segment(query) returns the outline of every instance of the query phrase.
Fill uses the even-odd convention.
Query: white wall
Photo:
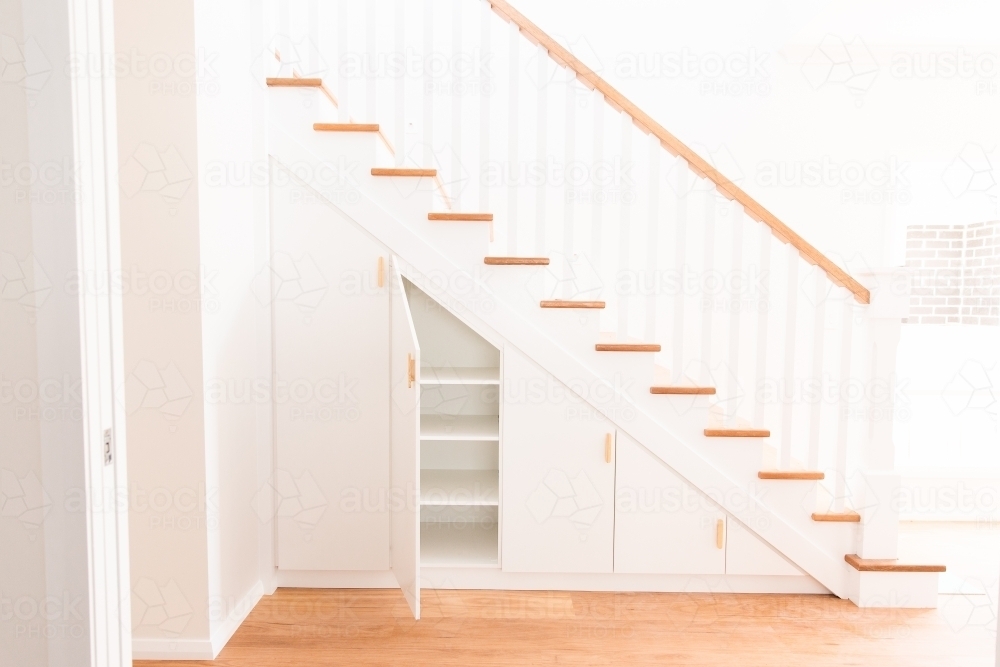
[[[250,74],[260,52],[261,10],[259,2],[227,1],[197,4],[194,12],[196,49],[215,57],[199,76],[197,104],[200,244],[203,287],[201,296],[203,375],[207,387],[227,387],[220,400],[213,392],[206,393],[205,416],[206,470],[211,484],[218,485],[218,502],[208,520],[210,583],[213,602],[212,635],[216,649],[221,647],[259,598],[261,586],[257,560],[258,532],[271,529],[255,510],[258,476],[256,412],[260,404],[246,388],[254,377],[270,377],[268,369],[258,374],[255,323],[259,303],[251,289],[255,276],[255,222],[267,213],[258,196],[267,184],[251,180],[252,165],[267,165],[263,149],[264,83]]]
[[[123,248],[129,461],[132,496],[131,536],[133,620],[136,657],[213,658],[260,595],[257,533],[270,527],[259,519],[253,503],[258,484],[255,404],[234,401],[247,396],[241,387],[256,376],[255,302],[251,286],[255,268],[254,222],[267,208],[255,207],[255,189],[237,175],[250,173],[253,159],[262,151],[253,110],[264,90],[250,74],[261,22],[259,6],[236,2],[156,4],[132,0],[116,2]],[[218,397],[205,389],[220,385],[235,390]]]
[[[192,2],[154,4],[124,0],[115,4],[116,52],[126,60],[117,73],[120,169],[127,428],[130,490],[130,540],[134,647],[139,656],[151,640],[170,638],[182,651],[209,639],[209,589],[207,520],[218,499],[216,489],[210,488],[206,473],[202,395],[201,314],[198,306],[200,269],[195,98],[190,91],[196,81],[191,67],[179,69],[195,56]]]

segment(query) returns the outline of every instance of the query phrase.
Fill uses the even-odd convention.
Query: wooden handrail
[[[682,157],[695,173],[711,181],[724,196],[740,203],[750,217],[767,225],[778,239],[791,244],[806,261],[823,269],[831,281],[848,289],[861,304],[870,304],[870,293],[867,289],[711,165],[623,95],[570,52],[504,0],[488,0],[493,10],[503,18],[514,23],[529,40],[543,47],[556,62],[574,71],[577,77],[589,88],[598,90],[612,106],[625,112],[639,128],[657,137],[664,148],[673,155]]]

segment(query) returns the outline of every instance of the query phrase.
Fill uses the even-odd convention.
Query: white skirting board
[[[398,588],[399,586],[392,572],[388,570],[382,571],[326,571],[278,570],[277,575],[278,588]]]
[[[258,581],[221,623],[213,627],[210,638],[203,639],[175,638],[166,637],[158,638],[133,638],[133,660],[214,660],[228,642],[239,627],[263,596],[263,585]]]
[[[484,568],[435,568],[423,567],[421,574],[421,587],[435,589],[572,591],[711,593],[830,594],[828,590],[809,576],[702,575],[538,573],[504,572],[498,569]],[[399,588],[391,572],[334,572],[278,571],[279,587],[320,588]]]

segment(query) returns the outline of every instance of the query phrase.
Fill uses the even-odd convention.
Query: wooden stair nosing
[[[533,257],[504,257],[495,256],[484,258],[484,263],[488,265],[549,265],[550,261],[549,258]]]
[[[329,132],[379,132],[380,128],[379,124],[365,123],[314,123],[313,127],[314,131]]]
[[[770,437],[770,431],[763,429],[705,429],[703,434],[707,437],[748,437],[757,438]]]
[[[661,352],[661,344],[623,343],[599,343],[595,345],[595,350],[601,352]]]
[[[381,168],[373,167],[371,170],[371,176],[392,176],[415,177],[433,177],[437,175],[437,170],[432,168]]]
[[[811,517],[813,521],[822,522],[838,522],[859,523],[861,519],[860,515],[856,512],[850,510],[846,510],[841,512],[816,512],[812,513]]]
[[[716,388],[712,387],[696,387],[674,386],[653,386],[649,388],[651,394],[673,395],[712,395],[716,394]]]
[[[268,77],[266,80],[266,85],[272,87],[318,87],[322,86],[322,79],[310,77]]]
[[[433,221],[446,221],[469,222],[492,222],[494,218],[493,213],[466,213],[444,212],[430,212],[428,215],[428,220]]]
[[[758,478],[764,480],[821,480],[825,479],[825,473],[817,471],[783,470],[770,470],[768,471],[758,471]]]
[[[922,564],[910,564],[900,563],[896,560],[880,559],[863,559],[855,554],[848,554],[844,557],[846,562],[859,572],[883,572],[940,573],[946,572],[946,565]]]
[[[544,308],[565,309],[602,309],[606,307],[605,301],[584,301],[562,300],[544,300],[540,302],[540,307]]]

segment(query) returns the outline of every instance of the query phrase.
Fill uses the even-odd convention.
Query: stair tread
[[[417,177],[433,177],[437,175],[437,170],[432,168],[381,168],[373,167],[370,172],[374,176],[394,176]]]
[[[656,394],[679,395],[712,395],[716,394],[716,388],[712,387],[669,386],[660,385],[650,387],[650,394]]]
[[[273,87],[318,87],[322,86],[322,78],[283,77],[267,77],[265,85]]]
[[[860,522],[860,514],[851,510],[847,510],[840,512],[816,512],[811,515],[812,521],[823,522],[842,522],[855,523]]]
[[[825,479],[825,473],[817,471],[793,470],[770,470],[766,471],[758,471],[758,479],[783,480],[821,480]]]
[[[657,352],[661,351],[661,345],[649,343],[599,343],[595,345],[595,351],[616,351],[639,352]]]
[[[437,221],[458,221],[481,222],[489,222],[493,221],[493,213],[472,213],[450,212],[430,212],[428,215],[428,220]]]
[[[602,309],[606,307],[605,301],[590,301],[560,300],[544,300],[540,302],[540,307],[545,308],[581,308]]]
[[[313,128],[315,131],[346,132],[379,132],[380,128],[379,124],[365,123],[314,123]]]
[[[718,429],[704,429],[704,435],[708,437],[770,437],[770,431],[765,429],[726,428]]]
[[[847,554],[844,558],[847,563],[860,572],[917,572],[938,573],[946,571],[946,565],[926,564],[911,564],[901,563],[897,560],[881,559],[864,559],[855,554]]]
[[[549,258],[533,257],[503,257],[496,256],[484,258],[484,263],[488,265],[548,265],[550,262]]]

